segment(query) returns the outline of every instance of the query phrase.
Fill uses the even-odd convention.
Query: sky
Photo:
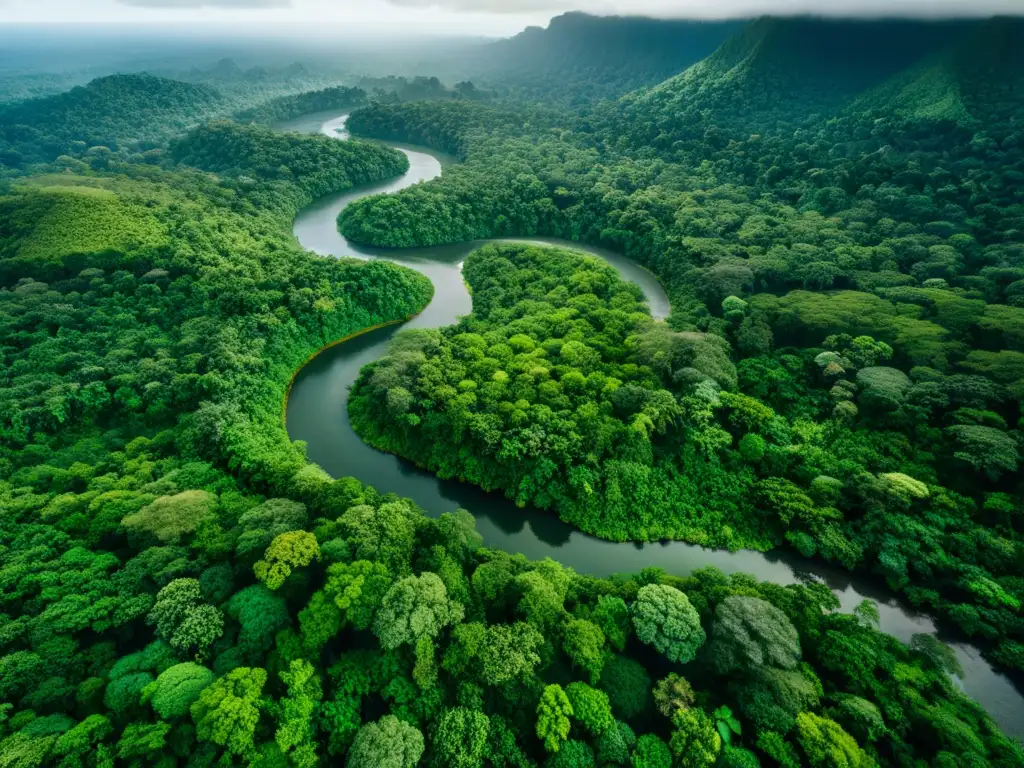
[[[546,26],[551,17],[569,10],[581,10],[601,15],[626,14],[678,18],[717,18],[806,13],[851,16],[980,16],[997,14],[1024,13],[1024,0],[0,0],[0,22],[56,23],[104,23],[230,25],[276,30],[309,29],[323,34],[346,33],[412,33],[502,36],[514,34],[529,25]]]

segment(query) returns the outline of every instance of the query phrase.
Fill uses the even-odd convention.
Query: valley
[[[1020,485],[1024,251],[1022,247],[1024,20],[1006,17],[928,21],[766,17],[747,21],[658,20],[569,14],[502,41],[416,47],[341,75],[357,46],[331,60],[310,43],[303,65],[252,50],[210,64],[169,45],[158,73],[117,71],[60,93],[81,74],[0,77],[0,205],[0,765],[495,766],[699,768],[1023,765],[1024,503]]]

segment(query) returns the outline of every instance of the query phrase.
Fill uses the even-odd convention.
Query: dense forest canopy
[[[336,86],[315,91],[306,91],[296,94],[276,97],[260,104],[238,111],[234,117],[238,122],[253,122],[265,124],[286,120],[307,114],[332,110],[345,110],[360,104],[366,99],[366,92],[361,89],[342,86]]]
[[[4,165],[16,167],[25,163],[54,160],[58,155],[81,153],[94,146],[102,146],[115,151],[121,143],[153,141],[180,132],[215,110],[223,100],[223,96],[210,86],[189,84],[145,74],[129,74],[103,77],[59,95],[16,103],[0,110],[0,149]]]
[[[1024,307],[1015,284],[1022,279],[1021,184],[1024,158],[1015,133],[1024,105],[1018,85],[1021,21],[999,18],[969,29],[931,59],[892,76],[899,83],[919,68],[965,61],[962,51],[986,41],[987,61],[1000,63],[997,78],[959,78],[957,91],[927,94],[936,106],[954,96],[997,121],[959,124],[924,112],[909,118],[877,100],[891,86],[853,87],[827,120],[812,84],[775,103],[779,126],[806,124],[797,134],[783,128],[751,133],[748,112],[716,97],[731,86],[725,79],[689,93],[687,74],[661,87],[707,107],[697,127],[643,91],[585,115],[553,116],[516,124],[495,107],[438,104],[380,105],[353,114],[354,131],[457,148],[466,162],[437,181],[385,198],[364,198],[341,213],[340,228],[351,239],[385,245],[429,244],[499,235],[551,235],[583,240],[625,252],[656,271],[673,297],[672,327],[629,360],[659,374],[681,412],[709,385],[721,390],[668,433],[622,498],[625,520],[611,516],[603,497],[588,516],[579,511],[591,491],[622,493],[623,480],[587,447],[544,470],[506,454],[502,473],[479,464],[506,444],[469,449],[474,461],[450,453],[445,471],[518,495],[523,483],[577,488],[569,500],[528,492],[520,499],[558,508],[565,518],[610,538],[678,536],[694,541],[757,547],[782,539],[803,552],[880,574],[915,603],[943,613],[971,635],[995,639],[1001,663],[1024,669],[1020,552],[1020,399],[1024,390]],[[885,27],[771,19],[753,23],[715,55],[754,63],[766,51],[764,34],[788,40],[787,26],[821,25],[830,33],[889,35]],[[672,482],[650,480],[662,454],[675,460],[699,449],[704,455]],[[377,422],[392,449],[422,459],[402,435],[415,431],[392,417]],[[666,501],[654,527],[629,507],[654,508]],[[545,404],[536,380],[523,401],[538,412]],[[729,480],[706,497],[692,495],[718,475]],[[696,353],[688,334],[709,334],[715,343]],[[988,556],[979,536],[1007,554],[1001,564]],[[721,343],[731,375],[722,376],[715,351]],[[736,49],[755,34],[760,44],[745,56]],[[729,525],[702,526],[700,519],[709,513]],[[1008,516],[998,523],[990,512],[1005,503]]]
[[[34,163],[52,161],[62,155],[79,158],[90,152],[119,152],[138,156],[148,151],[158,151],[167,141],[206,120],[231,117],[239,122],[269,124],[312,112],[347,109],[363,102],[367,94],[360,89],[340,86],[287,94],[289,86],[274,79],[257,80],[240,93],[236,89],[224,92],[207,83],[188,83],[142,73],[102,77],[62,94],[0,106],[0,161],[7,170],[22,171]]]
[[[294,766],[513,768],[822,768],[1024,766],[1024,754],[958,686],[955,654],[932,634],[904,643],[880,632],[878,607],[867,600],[847,615],[824,583],[774,584],[708,569],[676,576],[653,568],[605,580],[486,547],[465,510],[429,518],[411,501],[313,466],[283,425],[282,406],[295,371],[327,344],[423,310],[434,290],[425,275],[383,260],[325,259],[301,250],[290,230],[297,212],[317,198],[403,174],[407,156],[376,143],[274,132],[266,124],[312,111],[357,109],[347,127],[364,137],[428,145],[460,158],[440,179],[350,204],[338,223],[351,241],[399,248],[502,236],[554,236],[611,247],[654,271],[673,299],[668,322],[652,320],[640,290],[597,259],[566,249],[507,243],[478,247],[462,265],[474,312],[451,327],[398,333],[389,354],[364,370],[349,402],[353,423],[368,441],[434,470],[551,510],[581,529],[618,541],[678,538],[714,547],[785,548],[885,579],[892,589],[977,641],[1003,669],[1024,671],[1024,503],[1020,483],[1024,381],[1024,66],[1021,21],[1000,18],[977,24],[855,23],[770,18],[742,25],[569,17],[496,46],[524,65],[450,86],[428,75],[365,79],[359,88],[334,86],[302,67],[271,71],[224,60],[178,81],[144,74],[105,77],[68,92],[0,107],[0,766]],[[555,35],[566,47],[539,56],[534,45]]]

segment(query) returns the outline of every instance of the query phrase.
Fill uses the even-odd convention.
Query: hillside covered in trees
[[[530,27],[519,34],[463,53],[458,65],[467,75],[496,84],[516,98],[580,105],[602,98],[614,98],[641,86],[654,85],[708,56],[731,34],[743,26],[740,21],[700,21],[655,19],[640,17],[603,17],[572,11],[553,18],[546,28]]]
[[[424,275],[386,261],[322,258],[300,249],[291,230],[297,213],[317,198],[397,176],[410,167],[404,154],[375,143],[273,132],[266,124],[304,112],[354,107],[348,128],[364,137],[430,145],[459,157],[437,180],[350,204],[337,223],[351,241],[395,248],[504,236],[555,236],[610,247],[654,271],[673,299],[668,322],[653,321],[639,290],[601,262],[571,250],[505,242],[478,247],[462,265],[474,312],[451,327],[398,333],[389,355],[365,368],[349,400],[353,423],[370,442],[434,470],[551,510],[578,528],[620,541],[677,538],[717,547],[786,548],[883,579],[912,603],[975,639],[1003,669],[1024,671],[1024,503],[1020,483],[1024,381],[1024,162],[1019,22],[878,25],[774,19],[739,27],[715,54],[677,76],[735,26],[570,18],[502,44],[512,52],[549,33],[623,43],[603,61],[599,45],[558,83],[563,53],[534,62],[523,87],[484,95],[423,76],[381,84],[377,99],[354,87],[282,93],[279,80],[225,61],[185,82],[126,74],[0,110],[0,767],[213,766],[392,768],[876,768],[1024,767],[1024,753],[959,686],[955,653],[930,633],[903,643],[879,631],[879,607],[867,600],[848,614],[824,582],[779,585],[711,569],[671,575],[654,568],[604,579],[487,547],[465,510],[430,518],[409,499],[323,472],[288,435],[281,413],[294,373],[323,347],[372,327],[402,321],[426,307],[434,290]],[[829,93],[821,85],[851,57],[896,49]],[[621,96],[621,90],[673,75],[666,83]]]
[[[87,155],[118,153],[140,160],[146,151],[160,151],[170,140],[204,121],[232,117],[240,123],[269,124],[312,112],[349,109],[363,102],[366,95],[361,89],[340,86],[283,95],[273,95],[287,87],[272,79],[261,85],[259,80],[241,94],[234,92],[224,93],[205,83],[188,83],[143,73],[104,76],[64,93],[40,99],[32,99],[0,106],[0,159],[5,169],[21,173],[34,163],[50,162],[63,155],[83,159]]]
[[[1016,131],[1024,105],[1018,83],[1020,21],[999,18],[967,29],[947,46],[877,84],[861,83],[814,122],[820,99],[812,82],[777,104],[787,117],[774,125],[804,128],[744,127],[751,114],[712,99],[697,129],[643,91],[584,115],[562,115],[524,127],[499,109],[436,104],[370,107],[351,118],[355,132],[395,136],[399,127],[412,139],[459,150],[466,161],[439,180],[384,199],[367,198],[344,210],[339,226],[354,241],[403,246],[503,235],[549,235],[578,239],[622,251],[655,270],[673,298],[673,317],[647,341],[637,333],[626,361],[645,369],[648,394],[617,412],[621,429],[644,412],[646,397],[673,392],[664,438],[648,426],[640,462],[611,451],[630,468],[625,482],[581,431],[573,431],[582,448],[543,468],[488,437],[487,401],[478,399],[453,435],[478,422],[478,439],[449,454],[445,471],[550,507],[589,530],[614,538],[677,536],[693,541],[748,547],[783,541],[801,551],[881,575],[916,604],[945,614],[969,634],[997,642],[996,658],[1013,668],[1024,666],[1021,580],[1020,403],[1024,387],[1024,310],[1016,285],[1024,277],[1020,236],[1022,154]],[[916,106],[908,116],[883,99],[928,66],[947,71],[981,40],[1001,75],[984,81],[963,70],[957,90],[918,94],[936,107],[955,97],[999,121],[956,123]],[[578,424],[573,400],[552,408],[540,386],[563,390],[554,360],[518,374],[510,404],[529,416],[513,432],[527,434],[549,416]],[[785,41],[810,21],[761,20],[740,33],[709,60],[756,61],[763,52],[765,27]],[[889,32],[866,25],[814,22],[855,50]],[[679,459],[690,451],[703,455],[668,485],[649,479],[664,457]],[[392,449],[420,428],[392,416],[379,421],[373,439],[386,432]],[[678,502],[719,472],[730,488]],[[615,355],[596,347],[593,368],[608,374]],[[555,342],[543,325],[530,327],[538,350]],[[655,521],[646,523],[628,501],[646,511],[667,499]],[[622,499],[625,519],[611,516],[604,495]],[[686,93],[687,73],[659,88]],[[537,488],[574,489],[558,501]],[[744,55],[738,48],[753,35],[762,43]],[[955,26],[933,29],[929,46]],[[512,318],[534,311],[529,303],[514,308]],[[591,493],[603,500],[582,515]]]
[[[0,151],[5,165],[15,167],[28,163],[53,160],[59,155],[84,152],[90,147],[101,146],[114,151],[123,143],[143,143],[181,132],[218,108],[224,98],[210,86],[189,84],[145,74],[104,76],[64,93],[44,98],[20,102],[0,108]]]

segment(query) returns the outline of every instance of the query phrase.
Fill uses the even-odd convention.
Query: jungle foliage
[[[1024,669],[1021,564],[1024,524],[1019,478],[1024,361],[1021,184],[1024,162],[1018,129],[1024,110],[1018,86],[1024,74],[1021,20],[999,19],[963,26],[941,25],[822,100],[811,68],[797,69],[786,62],[822,60],[820,39],[851,38],[827,60],[835,62],[902,27],[769,19],[753,23],[712,57],[656,89],[638,92],[585,113],[526,112],[518,124],[509,119],[512,108],[466,104],[373,105],[352,115],[354,130],[456,148],[465,161],[438,180],[383,198],[366,198],[346,209],[338,220],[344,235],[358,242],[402,247],[493,236],[546,235],[580,240],[624,252],[657,273],[672,298],[673,314],[648,347],[637,347],[627,362],[648,367],[653,380],[644,393],[670,392],[680,412],[696,397],[706,397],[708,417],[684,419],[653,442],[648,467],[677,462],[690,466],[668,487],[655,481],[651,499],[672,498],[653,519],[645,519],[649,500],[611,516],[576,513],[591,492],[604,496],[610,462],[588,446],[540,472],[528,461],[508,460],[521,471],[497,483],[493,462],[505,443],[448,455],[447,471],[552,507],[585,529],[611,538],[675,536],[722,546],[765,546],[785,542],[805,553],[878,574],[920,606],[943,615],[972,636],[992,641],[998,662]],[[725,346],[732,377],[694,369],[686,338],[695,334]],[[404,420],[384,418],[371,439],[397,447],[413,429]],[[574,488],[572,500],[552,498],[519,485],[527,475],[554,489]],[[517,410],[539,415],[547,405],[538,386]],[[559,335],[542,326],[532,341],[540,349]],[[791,95],[756,106],[755,95],[775,90]],[[703,482],[713,500],[706,506],[678,501],[697,498]],[[644,410],[620,410],[619,427]],[[652,482],[645,469],[635,487]],[[613,498],[623,491],[615,473]]]
[[[273,98],[255,106],[238,111],[233,117],[240,122],[252,122],[266,124],[286,120],[308,114],[331,110],[344,110],[359,104],[366,99],[366,92],[359,88],[337,86],[319,90],[309,91]]]
[[[683,578],[652,569],[604,580],[484,547],[471,516],[462,511],[431,519],[409,501],[321,471],[288,438],[280,413],[292,373],[323,345],[373,325],[404,319],[430,301],[432,286],[421,274],[385,262],[321,258],[299,249],[290,231],[296,211],[315,197],[403,172],[403,155],[371,144],[272,133],[259,125],[197,124],[238,108],[203,86],[119,75],[66,94],[6,108],[0,118],[8,178],[0,185],[0,767],[259,766],[602,768],[1024,766],[1024,755],[957,686],[955,656],[930,634],[905,645],[877,630],[878,609],[868,602],[847,615],[824,583],[781,586],[705,568]],[[445,147],[465,160],[437,181],[354,207],[344,229],[391,246],[499,234],[560,234],[619,248],[656,271],[674,296],[671,324],[653,322],[638,291],[600,263],[574,252],[526,246],[484,247],[465,262],[475,312],[452,328],[398,336],[393,354],[366,372],[352,407],[394,449],[425,451],[423,431],[454,450],[442,469],[511,490],[620,537],[675,535],[731,546],[789,543],[803,551],[881,573],[920,605],[933,608],[991,644],[1000,663],[1022,667],[1019,435],[1022,342],[1016,178],[1022,159],[1009,122],[892,142],[885,123],[858,153],[832,155],[822,136],[705,137],[690,144],[638,148],[645,122],[618,110],[583,115],[457,99],[405,106],[377,105],[353,117],[354,128]],[[704,522],[690,506],[682,523],[624,481],[614,498],[607,479],[668,476],[666,492],[707,502]],[[258,107],[259,75],[222,62],[211,75],[251,95],[256,122],[328,96]]]

